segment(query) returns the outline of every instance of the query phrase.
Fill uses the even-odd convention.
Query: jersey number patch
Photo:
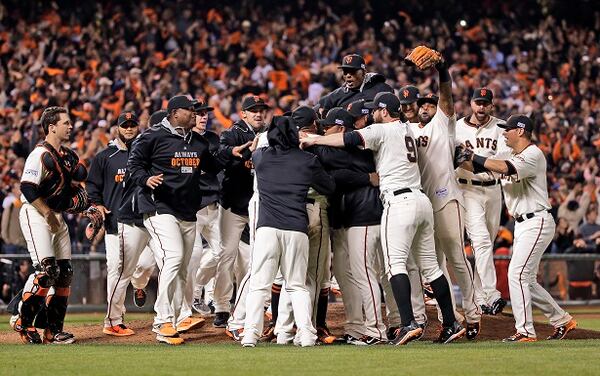
[[[408,161],[413,163],[418,161],[417,160],[417,152],[413,138],[409,137],[410,136],[405,136],[405,142],[407,150],[407,157]]]

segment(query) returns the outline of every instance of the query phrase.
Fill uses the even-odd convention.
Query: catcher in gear
[[[71,256],[71,245],[68,229],[61,215],[62,210],[78,214],[89,207],[87,196],[81,186],[72,182],[84,180],[87,174],[75,153],[61,145],[70,139],[73,126],[65,108],[61,107],[48,107],[41,116],[41,124],[46,135],[45,140],[36,146],[26,160],[21,185],[23,205],[20,212],[20,223],[35,270],[29,277],[20,297],[22,301],[18,303],[18,314],[10,321],[24,343],[35,344],[46,343],[67,344],[72,343],[76,340],[73,335],[63,330],[73,272],[70,260]],[[43,341],[35,328],[44,328]]]

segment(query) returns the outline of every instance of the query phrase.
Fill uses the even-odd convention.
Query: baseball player
[[[41,123],[46,139],[35,147],[26,160],[20,186],[23,205],[20,211],[19,220],[35,270],[29,277],[24,286],[13,327],[19,334],[22,342],[32,344],[48,343],[59,344],[69,344],[75,341],[74,335],[63,330],[73,272],[70,260],[71,256],[71,245],[67,226],[62,217],[62,212],[67,210],[73,213],[81,212],[89,206],[85,190],[73,182],[85,180],[87,172],[74,152],[62,145],[69,140],[73,126],[65,108],[61,107],[50,107],[45,109],[41,117]],[[35,328],[44,328],[43,341]]]
[[[230,315],[230,300],[233,294],[234,263],[238,254],[240,239],[243,229],[248,223],[248,205],[253,193],[253,177],[251,173],[252,167],[249,152],[240,159],[231,158],[233,148],[253,141],[257,134],[264,129],[266,112],[270,107],[258,96],[247,96],[242,102],[241,120],[237,122],[228,130],[224,131],[221,135],[219,157],[228,162],[226,163],[220,201],[221,205],[219,226],[220,230],[220,252],[215,279],[214,296],[215,313],[214,326],[225,328]]]
[[[108,147],[97,154],[91,163],[90,170],[86,183],[86,187],[91,204],[100,212],[104,220],[107,267],[107,312],[104,322],[103,333],[119,337],[133,335],[134,331],[126,326],[123,322],[123,317],[125,312],[124,301],[127,284],[120,284],[123,290],[116,294],[115,290],[122,276],[123,256],[117,226],[117,213],[120,205],[123,192],[123,182],[125,175],[130,146],[139,132],[139,121],[134,112],[126,111],[119,115],[117,122],[117,138],[109,143]]]
[[[477,304],[481,306],[483,313],[495,315],[501,312],[506,304],[496,286],[496,275],[493,257],[493,246],[499,226],[502,203],[502,197],[499,176],[489,171],[475,174],[462,168],[457,168],[456,173],[464,197],[465,211],[465,226],[472,245],[475,262],[475,296]],[[456,126],[456,144],[463,144],[475,153],[486,157],[503,156],[507,150],[501,130],[497,125],[503,121],[491,115],[493,108],[493,94],[491,90],[484,87],[475,90],[472,96],[471,103],[472,114],[457,121]]]
[[[157,261],[154,256],[154,252],[149,247],[145,247],[139,257],[135,270],[131,278],[131,284],[133,288],[133,297],[134,305],[140,308],[144,306],[147,298],[147,294],[145,289],[153,273],[157,263]],[[153,113],[150,117],[148,122],[148,126],[151,127],[160,123],[166,116],[167,112],[163,110],[160,110]],[[143,228],[142,220],[140,215],[139,221],[139,225]]]
[[[341,107],[345,108],[348,104],[359,99],[364,99],[368,101],[373,100],[374,96],[381,92],[389,92],[393,93],[392,87],[385,83],[385,77],[379,73],[367,72],[365,60],[362,56],[355,54],[350,54],[343,57],[342,64],[337,68],[342,70],[342,75],[344,82],[341,86],[330,93],[322,97],[319,101],[319,110],[323,116],[332,108],[337,107]]]
[[[401,106],[400,108],[403,118],[407,122],[412,123],[416,123],[419,121],[418,114],[419,109],[417,103],[418,98],[419,100],[420,94],[419,89],[412,85],[407,85],[400,88],[399,93],[399,98]]]
[[[417,162],[418,152],[414,138],[408,125],[399,121],[399,98],[390,93],[379,93],[372,102],[368,102],[365,106],[373,109],[374,124],[363,129],[345,133],[303,139],[302,144],[307,147],[316,144],[339,147],[361,146],[374,151],[376,167],[380,180],[380,188],[384,206],[381,224],[382,245],[387,273],[402,320],[402,327],[398,329],[395,339],[390,342],[396,345],[404,345],[420,336],[423,330],[414,319],[410,298],[410,282],[407,274],[406,263],[409,253],[413,253],[426,282],[430,283],[441,310],[443,318],[443,326],[439,341],[449,343],[465,335],[465,330],[455,319],[448,281],[439,267],[436,256],[433,234],[433,213],[431,203],[422,190],[419,170]],[[406,216],[407,212],[415,215]]]
[[[167,108],[168,116],[156,127],[150,128],[137,139],[131,152],[128,165],[132,183],[142,188],[151,190],[151,195],[144,195],[145,200],[139,202],[139,212],[144,215],[144,225],[157,246],[161,259],[158,294],[155,306],[156,315],[153,327],[158,341],[173,345],[181,344],[184,340],[178,335],[177,325],[192,318],[185,316],[184,290],[187,277],[187,267],[194,243],[196,214],[200,207],[202,198],[198,192],[199,180],[202,170],[217,173],[221,167],[209,151],[209,142],[191,130],[195,124],[194,101],[183,95],[170,98]],[[249,145],[232,149],[232,156],[241,156],[240,151]]]
[[[289,117],[280,117],[270,127],[267,136],[270,147],[256,150],[253,159],[255,165],[259,192],[259,212],[247,302],[247,314],[242,343],[243,347],[254,347],[263,329],[263,305],[279,267],[285,282],[285,288],[290,295],[298,329],[295,340],[296,345],[307,346],[314,346],[316,338],[316,331],[311,323],[310,312],[310,296],[305,284],[306,280],[309,248],[308,231],[308,215],[306,209],[306,202],[309,186],[314,187],[320,194],[332,194],[335,187],[334,179],[326,174],[315,156],[299,150],[298,130]],[[294,174],[285,173],[294,170]]]
[[[549,212],[551,206],[548,199],[546,158],[544,154],[532,141],[533,123],[526,115],[513,115],[506,122],[497,125],[502,129],[507,145],[513,152],[508,160],[491,159],[479,154],[473,154],[470,148],[462,149],[468,153],[466,167],[476,173],[491,171],[502,175],[502,186],[509,214],[515,218],[514,243],[508,274],[512,309],[516,323],[516,333],[502,342],[530,342],[537,341],[533,323],[532,302],[541,310],[555,328],[554,332],[547,340],[561,340],[577,326],[577,322],[555,302],[551,296],[537,281],[537,274],[541,258],[554,236],[555,224],[552,216]]]
[[[466,318],[467,339],[475,339],[480,329],[481,312],[475,302],[474,291],[473,272],[464,252],[463,236],[464,232],[464,206],[462,193],[459,189],[455,174],[453,160],[456,119],[452,94],[452,82],[446,63],[442,62],[435,66],[439,74],[440,98],[432,94],[417,99],[419,123],[409,123],[415,138],[418,151],[418,162],[420,169],[423,187],[432,204],[434,215],[434,236],[438,262],[447,279],[450,280],[446,267],[446,261],[452,269],[463,296],[462,303]]]

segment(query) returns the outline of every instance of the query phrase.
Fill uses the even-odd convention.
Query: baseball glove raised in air
[[[443,62],[443,56],[437,51],[428,47],[420,45],[414,48],[404,59],[407,64],[416,66],[418,69],[423,70],[430,68],[442,62]]]
[[[102,218],[102,214],[95,206],[91,206],[83,213],[89,218],[90,222],[87,226],[85,232],[86,238],[91,241],[96,237],[102,228],[104,222]]]
[[[472,150],[468,148],[461,144],[461,145],[456,146],[454,156],[454,167],[456,168],[463,164],[465,162],[471,161],[472,160],[473,152]]]

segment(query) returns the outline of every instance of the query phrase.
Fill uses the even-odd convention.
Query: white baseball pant
[[[487,187],[474,186],[469,184],[460,184],[463,194],[465,206],[465,224],[472,246],[475,259],[475,297],[477,305],[491,305],[502,296],[496,287],[497,281],[493,256],[493,249],[499,226],[502,203],[501,189],[499,185]]]
[[[535,339],[536,335],[533,323],[532,302],[536,305],[555,327],[565,325],[573,318],[560,307],[552,297],[537,281],[537,274],[542,255],[553,238],[555,230],[555,224],[551,214],[545,210],[535,214],[535,216],[522,222],[515,224],[513,251],[508,273],[511,302],[517,332]]]
[[[249,221],[248,217],[242,216],[232,213],[230,209],[220,208],[220,254],[215,277],[214,298],[215,312],[230,312],[230,299],[232,299],[234,278],[234,267],[239,250],[239,246],[241,235],[245,226]]]
[[[132,286],[136,289],[145,289],[154,271],[157,264],[154,254],[150,248],[151,247],[146,247],[142,252],[137,263],[136,268],[131,279]]]
[[[30,203],[24,203],[19,214],[19,219],[22,232],[27,244],[27,248],[29,252],[34,267],[40,264],[43,259],[50,257],[54,257],[58,260],[65,259],[71,259],[71,245],[69,235],[68,228],[61,214],[55,213],[60,227],[56,233],[51,233],[46,220]]]
[[[218,203],[213,203],[199,210],[197,214],[196,231],[196,237],[193,250],[193,255],[200,254],[199,266],[197,267],[195,275],[189,277],[193,287],[193,298],[200,298],[203,287],[209,284],[209,281],[215,277],[217,267],[219,260],[220,248],[219,207]],[[203,238],[207,241],[209,248],[204,250],[203,246]]]
[[[107,265],[107,313],[104,322],[105,327],[115,326],[123,323],[123,317],[126,312],[125,303],[126,292],[139,260],[141,254],[150,244],[150,236],[147,229],[130,224],[118,223],[118,234],[106,234],[105,238]]]
[[[170,214],[157,214],[152,216],[144,215],[144,224],[153,240],[160,258],[158,291],[155,307],[156,316],[153,324],[158,325],[171,322],[175,327],[180,321],[190,316],[184,312],[186,306],[184,290],[186,285],[187,275],[187,267],[191,255],[196,234],[196,222],[183,221]]]
[[[333,254],[333,260],[332,262],[333,272],[342,292],[342,297],[345,314],[344,333],[352,336],[356,338],[361,338],[366,332],[365,322],[363,318],[362,303],[362,299],[360,291],[359,283],[352,273],[350,266],[348,251],[348,241],[346,233],[346,229],[335,229],[331,231],[332,237],[331,243]]]
[[[297,335],[302,346],[311,346],[315,344],[316,338],[316,331],[311,322],[310,305],[310,295],[305,285],[307,269],[309,241],[307,235],[301,232],[281,230],[268,227],[261,227],[256,231],[255,248],[252,259],[252,271],[249,283],[249,292],[247,298],[247,313],[242,344],[255,344],[263,331],[264,311],[264,303],[271,289],[272,284],[279,269],[280,269],[285,281],[285,288],[291,297],[294,314],[298,329]]]

